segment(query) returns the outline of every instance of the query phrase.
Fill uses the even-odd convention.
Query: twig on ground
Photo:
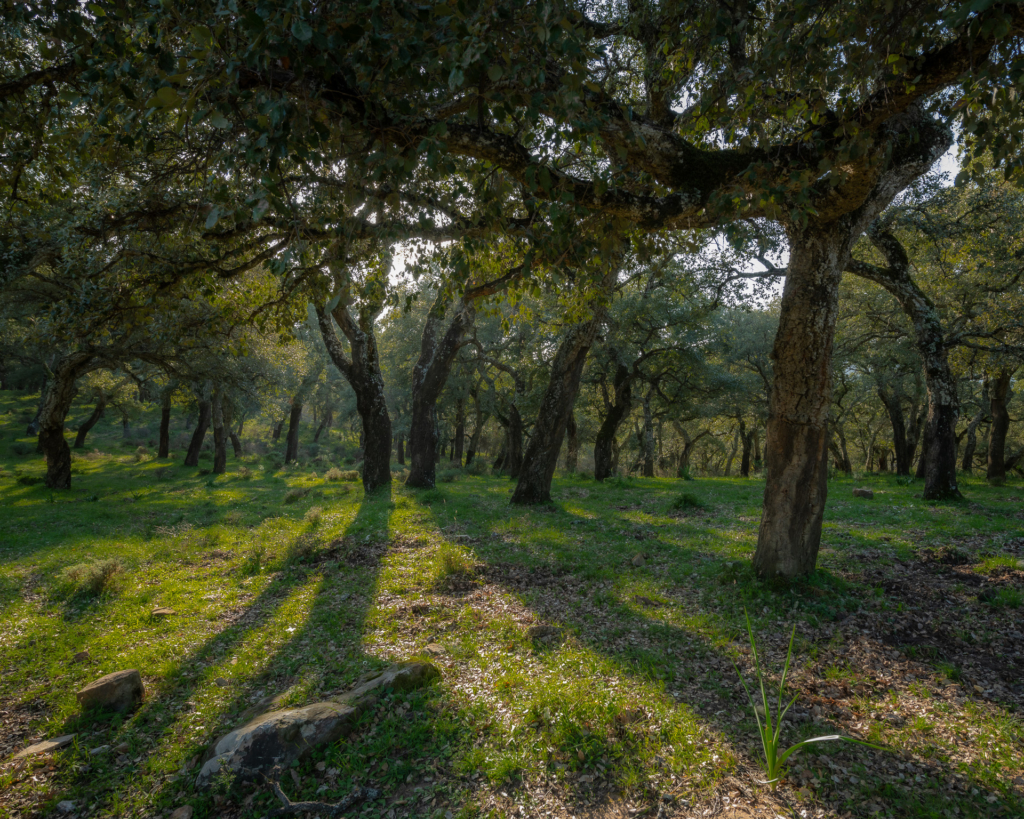
[[[282,803],[282,807],[271,810],[269,816],[273,817],[280,816],[311,813],[329,816],[340,816],[362,801],[376,799],[381,795],[377,789],[359,786],[339,802],[334,804],[319,802],[292,802],[283,791],[278,781],[264,775],[265,780],[270,784],[275,794]],[[279,769],[275,768],[272,774],[279,775]]]

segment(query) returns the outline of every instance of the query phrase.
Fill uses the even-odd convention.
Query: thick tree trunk
[[[77,432],[74,445],[74,449],[80,449],[84,446],[87,434],[103,416],[106,405],[106,395],[101,392],[94,410],[88,419],[80,425]]]
[[[71,485],[71,451],[64,436],[64,423],[75,394],[77,379],[96,366],[91,356],[85,353],[75,353],[60,357],[55,364],[41,399],[38,415],[38,444],[46,460],[45,485],[51,489],[69,489]]]
[[[991,422],[989,430],[987,460],[987,480],[994,485],[1002,485],[1006,478],[1005,453],[1005,444],[1010,421],[1007,405],[1013,394],[1011,388],[1012,370],[1002,369],[997,376],[989,379],[990,384],[989,391]]]
[[[284,460],[286,464],[295,461],[298,455],[299,437],[300,422],[303,410],[303,403],[297,395],[293,400],[289,415],[289,421],[288,432],[286,438],[286,448]]]
[[[774,379],[766,438],[767,479],[754,566],[759,576],[792,578],[808,574],[815,569],[827,492],[828,418],[831,400],[830,372],[840,277],[848,259],[853,237],[845,226],[810,227],[790,231],[790,260],[782,298],[780,321],[771,356],[774,362]]]
[[[224,416],[223,395],[219,388],[213,395],[211,410],[214,441],[214,455],[213,474],[223,474],[226,470],[226,462],[227,458],[226,447],[225,421]]]
[[[387,405],[373,323],[374,309],[369,307],[360,312],[358,320],[353,319],[345,305],[339,304],[329,315],[322,306],[317,308],[318,323],[329,354],[334,364],[352,387],[356,397],[357,410],[362,422],[363,444],[363,484],[365,492],[372,492],[391,485],[390,461],[392,449],[392,433],[391,420]],[[349,341],[351,351],[351,360],[347,355],[334,329],[335,321]]]
[[[204,390],[204,396],[199,399],[199,417],[184,460],[185,466],[198,466],[200,452],[212,418],[212,405],[210,400],[205,397],[206,394]]]
[[[464,400],[460,398],[456,402],[456,420],[452,462],[461,467],[464,451],[465,427],[465,415]]]
[[[620,425],[625,420],[632,408],[632,375],[629,369],[620,364],[617,368],[613,379],[614,394],[612,399],[605,398],[606,414],[597,433],[594,450],[595,470],[595,479],[601,482],[613,474],[613,448]]]
[[[908,451],[905,427],[905,422],[900,393],[891,393],[879,386],[878,394],[887,412],[893,432],[894,455],[896,474],[900,476],[910,476],[910,464],[907,459]]]
[[[169,458],[169,432],[171,413],[171,402],[173,389],[168,388],[163,391],[161,405],[161,416],[159,432],[158,452],[157,456],[160,460]]]
[[[438,450],[436,403],[446,383],[466,331],[471,327],[474,319],[474,311],[471,302],[463,301],[457,305],[448,327],[442,332],[442,326],[450,304],[450,297],[443,289],[435,300],[428,315],[421,338],[420,355],[413,371],[412,392],[412,407],[409,436],[410,471],[405,483],[411,487],[433,488],[436,478],[436,454]]]
[[[574,474],[577,470],[579,447],[578,429],[574,412],[571,411],[567,424],[566,463],[566,471],[570,474]]]
[[[325,412],[320,424],[318,426],[313,439],[314,443],[318,442],[322,434],[332,426],[333,422],[333,411],[328,408]]]
[[[541,402],[533,434],[523,458],[523,464],[511,500],[513,504],[549,503],[551,484],[569,416],[573,410],[585,361],[606,311],[603,298],[615,279],[615,270],[605,276],[601,292],[602,301],[594,306],[594,314],[589,320],[572,326],[567,332],[550,365],[550,380]]]

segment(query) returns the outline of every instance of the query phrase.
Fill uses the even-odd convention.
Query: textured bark
[[[838,286],[854,237],[846,226],[811,227],[790,231],[790,261],[782,298],[779,327],[773,348],[774,379],[765,447],[768,474],[754,566],[759,576],[789,578],[809,574],[815,568],[827,491],[828,419],[831,397],[830,370],[838,300]]]
[[[285,464],[290,463],[296,460],[298,455],[299,437],[299,433],[301,418],[303,410],[303,402],[297,397],[293,399],[289,415],[289,424],[286,439],[286,449],[284,459]]]
[[[212,405],[209,397],[209,388],[207,385],[199,402],[199,417],[184,460],[184,466],[198,466],[200,452],[212,418]]]
[[[606,413],[597,433],[594,450],[595,470],[595,480],[602,481],[611,476],[613,471],[613,446],[620,426],[632,409],[632,374],[628,368],[619,364],[613,377],[613,394],[611,398],[605,396]]]
[[[318,324],[330,357],[339,371],[351,386],[356,396],[356,406],[362,422],[363,446],[363,486],[367,493],[391,485],[390,459],[392,448],[392,427],[385,396],[384,385],[374,330],[374,313],[372,308],[365,308],[355,320],[345,305],[339,304],[329,313],[322,307],[317,307]],[[349,342],[351,358],[346,352],[334,328],[335,321]]]
[[[466,332],[472,325],[474,318],[472,303],[464,300],[457,305],[446,329],[442,332],[443,323],[450,305],[450,298],[445,291],[440,291],[428,314],[421,338],[420,355],[413,370],[412,399],[409,438],[410,471],[405,485],[432,489],[436,480],[436,454],[438,450],[436,403],[446,383]]]
[[[46,460],[45,485],[51,489],[69,489],[71,485],[71,452],[64,435],[64,423],[74,397],[78,378],[99,365],[88,353],[74,353],[59,357],[55,363],[41,399],[38,415],[38,444]]]
[[[566,461],[566,470],[569,474],[573,474],[577,471],[579,448],[578,428],[574,412],[571,412],[568,419],[567,424]]]
[[[169,458],[169,432],[171,413],[171,402],[173,391],[173,386],[163,390],[161,404],[161,416],[159,434],[158,452],[157,456],[160,460]]]
[[[924,363],[927,407],[923,428],[920,473],[925,480],[924,499],[961,498],[956,475],[956,427],[959,417],[959,405],[956,382],[950,369],[941,318],[934,304],[912,279],[908,257],[900,242],[890,233],[874,229],[868,233],[873,243],[885,256],[888,267],[882,268],[855,261],[846,266],[850,272],[879,284],[894,296],[904,312],[911,320],[914,331],[915,345]]]
[[[1007,405],[1013,394],[1011,387],[1012,370],[1002,369],[996,376],[989,379],[989,391],[991,422],[989,429],[986,476],[990,484],[999,485],[1005,483],[1006,474],[1005,455],[1005,444],[1010,421]]]
[[[511,500],[512,504],[532,504],[549,502],[551,484],[569,416],[573,410],[585,362],[606,310],[603,300],[593,308],[593,315],[589,320],[572,326],[566,333],[551,363],[549,383],[541,402],[533,434],[523,458],[523,464]],[[602,298],[615,280],[615,270],[605,276],[602,289]]]
[[[227,439],[224,412],[223,394],[219,389],[214,392],[211,404],[211,419],[213,428],[214,444],[214,453],[213,474],[223,474],[226,470],[227,455],[226,450]]]
[[[95,407],[89,418],[78,427],[74,445],[74,449],[81,449],[84,445],[88,433],[103,416],[106,405],[106,395],[101,391]]]

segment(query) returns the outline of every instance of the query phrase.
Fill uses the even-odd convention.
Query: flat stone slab
[[[42,741],[34,744],[17,753],[13,758],[15,760],[52,752],[69,746],[77,734],[70,734]]]
[[[853,491],[853,496],[863,498],[869,499],[873,499],[874,495],[873,490],[866,488],[854,488]]]
[[[143,699],[144,689],[140,673],[135,668],[111,673],[92,682],[75,694],[84,711],[104,708],[122,713],[133,710]]]
[[[214,742],[207,751],[195,784],[200,788],[207,787],[222,770],[240,779],[252,779],[278,766],[286,768],[293,762],[306,758],[315,748],[335,742],[351,733],[358,718],[366,709],[374,704],[382,692],[389,688],[402,691],[423,687],[441,676],[436,667],[427,662],[413,662],[393,666],[364,680],[350,691],[334,699],[297,708],[273,710],[259,715]]]

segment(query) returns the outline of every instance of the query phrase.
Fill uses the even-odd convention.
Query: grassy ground
[[[265,816],[274,803],[268,788],[193,790],[198,757],[254,700],[281,692],[298,704],[342,691],[365,672],[420,655],[440,667],[443,681],[428,690],[385,698],[354,737],[290,772],[283,784],[290,797],[334,801],[361,783],[380,788],[383,797],[352,812],[370,816],[526,816],[713,815],[727,809],[768,816],[1024,816],[1024,637],[1021,633],[1024,521],[1018,483],[994,489],[968,479],[966,503],[937,505],[920,500],[920,484],[879,476],[833,481],[818,572],[810,581],[784,590],[764,588],[749,572],[764,484],[757,479],[556,481],[554,505],[511,509],[507,479],[447,472],[437,489],[364,496],[360,484],[324,480],[325,461],[281,469],[278,453],[233,460],[222,477],[155,458],[105,421],[73,464],[73,490],[54,494],[37,482],[43,466],[23,428],[36,398],[0,392],[0,782],[0,817],[43,816],[70,799],[74,816],[162,816],[187,803],[198,816]],[[755,724],[743,698],[733,661],[750,677],[750,654],[740,633],[747,609],[771,667],[780,667],[793,625],[797,630],[791,690],[799,696],[787,738],[842,732],[882,744],[885,752],[837,743],[798,755],[778,789],[763,786]],[[81,717],[74,693],[90,680],[120,668],[139,668],[148,691],[144,705],[126,719]],[[72,747],[19,767],[9,757],[36,738],[76,733]],[[876,488],[871,502],[851,498],[854,484]],[[175,609],[171,617],[152,617],[158,605]]]

